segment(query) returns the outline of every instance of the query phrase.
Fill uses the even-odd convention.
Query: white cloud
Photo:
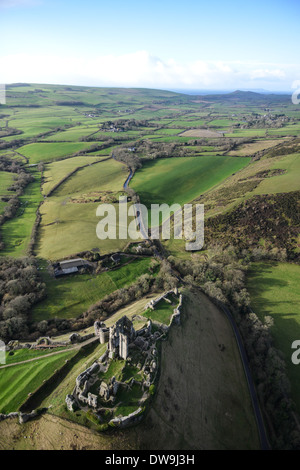
[[[251,71],[250,77],[255,80],[258,79],[265,79],[272,80],[283,79],[287,76],[286,75],[284,71],[280,69],[257,69],[252,72]]]
[[[91,58],[85,57],[72,57],[29,55],[22,54],[16,55],[10,55],[0,58],[1,72],[0,83],[9,83],[16,82],[51,83],[103,86],[143,87],[164,88],[214,88],[218,89],[245,88],[262,86],[267,87],[269,83],[272,89],[289,89],[294,80],[300,78],[300,66],[296,65],[283,66],[279,64],[269,64],[197,60],[187,63],[176,61],[172,59],[165,61],[150,54],[146,51],[138,51],[133,53],[118,55],[108,55]]]

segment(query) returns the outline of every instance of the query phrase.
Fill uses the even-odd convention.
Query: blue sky
[[[300,79],[299,47],[300,41],[300,4],[299,0],[205,1],[153,0],[149,2],[133,0],[87,0],[83,1],[31,0],[0,0],[0,83],[28,81],[38,83],[57,83],[102,86],[133,86],[158,88],[207,89],[265,88],[271,90],[291,90],[293,81]]]

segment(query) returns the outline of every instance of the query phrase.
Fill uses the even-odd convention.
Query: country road
[[[253,381],[247,356],[242,339],[235,321],[229,309],[225,306],[222,305],[218,307],[224,314],[230,322],[238,347],[240,355],[247,381],[255,417],[262,450],[270,450],[271,448],[268,439],[263,418],[258,399],[255,386]],[[99,340],[99,337],[93,337],[88,340],[73,346],[69,348],[54,352],[15,363],[2,365],[0,368],[1,369],[31,362],[62,353],[66,351],[77,350],[88,344]],[[144,225],[142,214],[141,215],[137,209],[135,214],[140,226],[140,231],[143,238],[149,240],[149,235]],[[134,174],[131,168],[123,186],[124,190],[128,189],[128,186]],[[183,280],[180,275],[176,275],[177,279],[183,284],[187,284]],[[156,250],[155,255],[164,260],[164,256]],[[202,291],[200,287],[194,286],[198,290]],[[111,158],[115,159],[114,153]]]
[[[262,450],[270,450],[271,448],[267,436],[263,419],[256,391],[252,377],[244,345],[237,326],[235,322],[229,309],[225,306],[221,306],[224,313],[228,319],[231,325],[236,339],[240,354],[244,369],[248,384],[249,391],[250,393],[255,416],[259,433]]]
[[[225,315],[228,319],[232,327],[235,336],[246,377],[253,407],[254,412],[257,424],[261,446],[262,450],[270,450],[270,445],[267,436],[263,419],[254,383],[252,377],[246,353],[243,342],[236,324],[232,315],[228,308],[224,306],[220,306]],[[127,190],[129,182],[132,178],[133,174],[132,170],[130,168],[130,172],[123,186]],[[145,230],[142,217],[141,219],[141,229]],[[181,276],[176,276],[180,281],[184,283]],[[159,254],[161,259],[163,259],[163,255]],[[139,214],[136,218],[140,219]],[[150,238],[147,236],[148,240]],[[113,154],[113,158],[115,158]]]

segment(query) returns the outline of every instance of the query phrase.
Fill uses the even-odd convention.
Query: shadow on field
[[[49,396],[56,389],[61,382],[77,363],[79,360],[89,356],[98,345],[98,342],[94,342],[82,347],[74,356],[70,359],[55,373],[37,390],[32,394],[20,408],[20,411],[25,412],[30,412],[33,410],[38,408],[48,395]]]

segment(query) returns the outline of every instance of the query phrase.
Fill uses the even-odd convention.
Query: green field
[[[5,245],[5,249],[1,251],[1,255],[7,255],[16,257],[21,256],[25,256],[31,236],[33,226],[36,219],[36,212],[40,203],[43,199],[40,191],[41,179],[41,173],[33,170],[32,173],[35,178],[35,181],[29,184],[25,189],[23,196],[20,197],[20,207],[15,218],[7,221],[1,228],[2,235]]]
[[[2,213],[6,204],[5,202],[1,200],[1,196],[11,195],[12,197],[13,193],[9,191],[8,190],[8,189],[12,183],[14,178],[15,174],[10,172],[0,171],[0,214]]]
[[[0,413],[9,413],[18,410],[23,403],[27,398],[29,393],[34,392],[38,387],[42,385],[43,381],[51,377],[55,370],[63,366],[66,360],[71,358],[76,353],[73,351],[67,351],[56,355],[41,359],[25,364],[20,364],[6,368],[0,369]]]
[[[286,136],[290,135],[295,136],[299,136],[300,134],[300,124],[298,123],[296,123],[296,124],[284,126],[284,127],[277,129],[271,129],[268,131],[270,135],[275,135]]]
[[[127,240],[112,239],[98,240],[95,228],[100,220],[96,215],[97,208],[101,202],[110,202],[111,195],[115,192],[122,191],[124,182],[129,174],[126,165],[111,159],[78,170],[73,176],[69,178],[55,191],[54,195],[46,199],[40,210],[42,217],[36,248],[39,257],[49,259],[57,259],[67,255],[94,248],[99,248],[102,254],[119,250],[125,247]],[[68,170],[68,164],[63,162],[57,162],[54,172],[56,179]],[[118,204],[114,204],[117,216],[117,228],[119,227],[118,220]],[[74,164],[75,160],[71,159],[70,166]]]
[[[102,158],[96,157],[84,156],[82,157],[76,157],[70,158],[63,160],[54,162],[46,165],[46,167],[43,173],[43,184],[42,188],[43,194],[47,195],[52,189],[55,186],[72,171],[83,166],[99,161]]]
[[[171,317],[176,306],[175,301],[175,299],[171,299],[174,301],[174,304],[170,304],[165,301],[166,300],[161,300],[157,305],[156,303],[154,310],[150,309],[147,309],[142,315],[154,321],[156,321],[164,324],[169,325]],[[177,298],[177,302],[178,304],[178,300]]]
[[[34,143],[23,146],[18,149],[18,152],[28,158],[30,164],[35,164],[41,162],[49,162],[54,160],[58,160],[63,157],[70,156],[75,153],[81,151],[85,150],[91,147],[92,143],[76,142],[62,142],[58,143],[55,142],[51,143]]]
[[[8,192],[7,189],[12,183],[15,175],[14,173],[4,171],[0,171],[0,195],[2,196],[8,194],[12,194]]]
[[[226,130],[226,137],[232,137],[236,138],[241,137],[247,137],[251,138],[260,137],[267,137],[267,129],[255,129],[249,128],[251,129],[237,129],[232,132]]]
[[[251,307],[262,321],[266,315],[271,316],[274,320],[274,324],[271,328],[271,332],[275,342],[275,346],[284,353],[288,375],[292,385],[292,396],[296,404],[299,412],[300,410],[300,366],[294,365],[291,360],[291,356],[293,352],[291,348],[293,341],[300,340],[300,294],[299,290],[300,280],[300,266],[295,264],[283,263],[254,263],[248,278],[248,287],[251,297]]]
[[[152,133],[153,137],[163,135],[175,135],[179,134],[185,130],[186,129],[177,129],[165,128],[161,128],[163,129],[159,129]],[[149,133],[149,131],[151,129],[147,129]]]
[[[76,127],[68,129],[62,132],[58,132],[53,135],[44,137],[44,140],[56,142],[58,141],[63,142],[75,142],[79,140],[80,138],[88,136],[95,133],[99,131],[99,127],[95,127],[77,126]]]
[[[34,349],[22,348],[24,349],[19,349],[12,351],[6,352],[6,364],[14,364],[40,357],[47,355],[52,352],[54,351],[52,349],[52,351],[48,349],[43,350],[41,349]],[[67,350],[66,349],[65,347],[57,347],[56,349],[55,347],[55,352],[63,350]]]
[[[280,193],[299,190],[300,188],[300,155],[299,153],[276,158],[276,162],[271,166],[271,170],[277,169],[281,169],[286,170],[284,174],[273,176],[272,178],[268,178],[262,181],[259,185],[254,191],[255,194],[261,194]]]
[[[9,125],[22,131],[22,133],[19,137],[27,139],[31,139],[47,132],[53,131],[61,126],[73,124],[73,119],[78,114],[70,107],[67,108],[55,106],[47,107],[47,104],[44,98],[43,107],[41,108],[23,108],[21,107],[14,111],[13,115],[9,119]]]
[[[151,204],[200,202],[204,204],[206,217],[227,214],[239,204],[257,195],[281,193],[299,190],[300,152],[296,136],[300,135],[300,116],[289,97],[238,92],[229,95],[201,97],[158,90],[45,85],[6,86],[7,104],[1,105],[0,126],[1,168],[7,169],[15,158],[36,178],[24,190],[16,216],[0,227],[5,248],[0,254],[20,257],[27,254],[39,204],[41,217],[33,252],[48,295],[31,309],[28,320],[30,339],[35,338],[34,322],[55,319],[74,319],[74,331],[81,323],[75,319],[112,292],[132,285],[142,274],[148,274],[153,258],[140,256],[131,261],[125,255],[117,268],[96,274],[87,272],[54,278],[52,262],[70,256],[85,256],[79,252],[92,250],[103,255],[123,250],[130,240],[111,239],[99,240],[96,230],[99,219],[95,212],[101,203],[114,204],[119,228],[117,199],[125,191],[123,186],[131,167],[138,168],[129,184],[148,208]],[[141,447],[206,449],[259,448],[255,419],[239,351],[231,327],[223,313],[202,293],[185,288],[181,327],[170,328],[167,341],[161,343],[160,377],[149,413],[136,429],[126,431],[126,436],[136,436],[132,444]],[[35,396],[35,406],[51,406],[46,414],[28,424],[36,431],[41,423],[58,423],[60,416],[64,427],[52,431],[61,447],[66,428],[72,429],[72,439],[66,446],[74,447],[75,423],[97,430],[97,419],[84,411],[68,412],[65,403],[66,393],[72,393],[77,375],[102,355],[106,347],[98,342],[78,351],[64,350],[55,355],[42,351],[23,349],[7,355],[7,363],[13,366],[0,369],[0,412],[16,411],[28,396],[74,355],[63,374]],[[300,339],[300,268],[296,263],[253,263],[247,282],[252,307],[260,318],[271,315],[275,321],[271,331],[276,346],[283,352],[292,386],[292,395],[300,412],[300,367],[291,363],[291,342]],[[142,327],[148,318],[168,325],[175,306],[162,301],[152,310],[146,310],[147,302],[159,294],[154,290],[142,297],[142,288],[135,299],[106,318],[108,328],[124,315],[132,318],[135,327]],[[139,383],[132,386],[130,393],[119,391],[114,413],[126,414],[136,409],[143,392]],[[104,376],[140,380],[142,375],[134,365],[114,362]],[[185,251],[185,240],[163,240],[165,258],[170,255],[188,262],[192,253]],[[122,448],[124,432],[101,435],[109,448]],[[0,196],[15,194],[7,190],[15,175],[0,170]],[[0,312],[1,328],[10,328],[10,310],[5,308],[11,294],[5,293]],[[11,433],[11,447],[24,438],[25,426]],[[213,271],[213,279],[217,278],[218,264],[210,264],[210,249],[201,253]],[[71,334],[58,322],[52,330],[67,340]],[[258,215],[257,224],[261,221],[264,198],[254,198]],[[116,148],[124,151],[124,164],[110,157]],[[233,244],[240,248],[238,224],[232,235]],[[7,428],[13,421],[1,422],[2,437],[8,438]],[[199,261],[199,273],[194,273],[200,281],[211,273],[203,272]],[[93,332],[93,324],[85,323],[83,334]],[[144,150],[129,154],[129,146]],[[231,290],[230,278],[221,285]],[[48,435],[45,431],[42,435],[48,446]],[[6,203],[0,200],[0,214]],[[216,235],[224,226],[215,227]],[[220,282],[218,278],[213,286],[217,289]],[[285,229],[293,223],[287,219]],[[250,126],[257,119],[257,128]],[[37,326],[42,333],[44,324]],[[15,135],[13,128],[22,132]],[[33,447],[39,441],[32,439]],[[153,159],[162,155],[170,157]]]
[[[34,321],[40,321],[45,318],[75,318],[88,309],[92,305],[113,291],[120,288],[134,283],[137,278],[143,274],[148,273],[151,260],[150,258],[144,258],[135,260],[129,264],[121,267],[116,270],[102,273],[98,275],[83,274],[79,275],[71,275],[61,278],[56,279],[50,276],[45,272],[44,277],[47,287],[47,298],[35,305],[32,311],[32,317]]]
[[[123,189],[123,185],[127,177],[129,172],[125,165],[115,160],[111,159],[89,167],[80,170],[73,176],[64,183],[61,186],[56,193],[57,196],[62,196],[64,197],[74,195],[80,193],[82,194],[95,191],[99,192],[108,191],[120,191]]]
[[[141,201],[149,207],[153,203],[164,203],[171,204],[176,203],[183,204],[191,201],[224,180],[227,177],[244,167],[250,162],[250,158],[236,157],[208,156],[203,156],[199,157],[185,157],[161,159],[145,163],[142,169],[138,170],[134,176],[130,185],[141,196]]]
[[[98,239],[96,231],[97,225],[102,219],[96,216],[96,211],[100,203],[98,202],[76,203],[71,202],[66,198],[56,198],[54,195],[41,206],[42,221],[39,228],[36,246],[36,252],[39,257],[46,259],[56,260],[69,255],[74,255],[82,251],[90,250],[96,248],[100,250],[101,255],[112,252],[119,251],[124,249],[129,240],[125,239],[114,238]],[[116,233],[118,234],[119,227],[118,218],[119,204],[112,204],[116,212]]]

